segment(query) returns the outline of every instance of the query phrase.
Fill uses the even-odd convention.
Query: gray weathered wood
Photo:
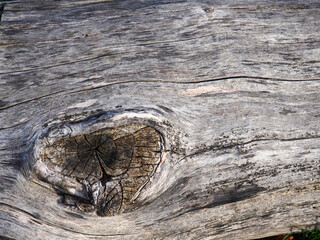
[[[117,1],[97,0],[33,1],[7,1],[1,18],[0,35],[0,236],[17,239],[251,239],[289,232],[291,227],[317,224],[319,220],[320,196],[320,27],[319,23],[320,5],[317,0],[295,1]],[[139,123],[152,126],[164,136],[164,146],[161,165],[137,198],[130,211],[111,217],[100,217],[93,213],[86,213],[61,203],[61,197],[53,185],[38,178],[34,164],[38,137],[51,127],[94,120],[94,116],[108,116],[95,126],[117,126],[129,123]],[[78,131],[88,131],[88,126],[84,126]]]

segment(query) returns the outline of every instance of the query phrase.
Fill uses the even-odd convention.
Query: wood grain
[[[289,232],[291,227],[317,224],[319,220],[320,174],[319,162],[320,150],[320,47],[319,2],[314,0],[298,1],[153,1],[123,1],[85,0],[43,1],[0,1],[3,7],[0,30],[0,236],[15,239],[255,239]],[[142,124],[156,130],[164,138],[160,165],[128,211],[112,217],[99,217],[93,212],[84,212],[65,201],[53,183],[40,179],[36,172],[37,147],[42,137],[56,127],[60,132],[68,131],[68,126],[78,126],[74,131],[83,134],[130,124]]]

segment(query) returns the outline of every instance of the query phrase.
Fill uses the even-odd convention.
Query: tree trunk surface
[[[293,1],[245,1],[188,1],[152,0],[148,1],[86,0],[0,1],[0,163],[0,238],[10,239],[254,239],[285,233],[299,227],[319,224],[320,187],[320,5],[318,0]]]

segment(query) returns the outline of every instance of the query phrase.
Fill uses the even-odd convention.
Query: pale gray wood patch
[[[1,19],[0,34],[0,236],[19,239],[253,239],[290,231],[291,227],[317,224],[319,220],[320,144],[320,48],[319,1],[298,1],[117,1],[92,0],[28,1],[6,1]],[[33,170],[35,141],[46,129],[58,124],[80,123],[106,114],[111,127],[131,123],[149,125],[161,133],[164,139],[163,159],[156,172],[137,198],[130,212],[111,217],[99,217],[92,213],[84,213],[73,207],[66,206],[58,193],[51,184],[39,180]],[[84,124],[80,131],[85,131],[89,128]]]

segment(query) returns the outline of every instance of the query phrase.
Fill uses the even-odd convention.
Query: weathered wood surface
[[[320,172],[319,158],[320,154],[320,5],[318,0],[292,1],[107,1],[100,0],[84,1],[27,1],[6,2],[1,19],[0,38],[0,236],[16,239],[251,239],[287,232],[291,227],[311,225],[319,222]],[[62,203],[60,194],[50,183],[40,180],[34,169],[34,153],[38,136],[52,126],[82,122],[86,119],[93,120],[94,116],[107,116],[100,124],[111,127],[130,123],[149,124],[162,134],[165,142],[160,165],[151,180],[140,193],[135,204],[136,209],[111,217],[100,217],[93,213],[85,213]],[[86,125],[79,131],[86,131]]]

